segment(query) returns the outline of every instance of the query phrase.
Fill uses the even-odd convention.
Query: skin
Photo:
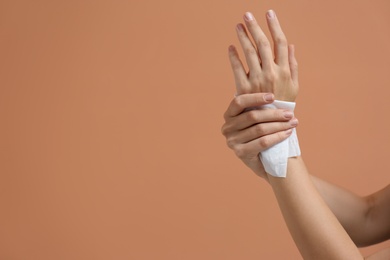
[[[238,96],[233,99],[225,114],[225,123],[222,128],[222,132],[225,136],[229,147],[234,150],[237,156],[258,175],[266,179],[272,187],[289,230],[298,248],[305,259],[363,259],[355,244],[364,246],[390,239],[390,185],[383,189],[367,197],[359,197],[350,192],[310,175],[307,170],[301,157],[289,158],[288,165],[287,178],[275,178],[265,173],[258,156],[260,152],[285,139],[291,134],[291,129],[297,125],[297,121],[292,114],[282,110],[274,110],[248,109],[270,103],[275,98],[281,100],[294,101],[298,92],[298,69],[293,46],[288,44],[274,12],[269,11],[266,16],[268,25],[274,45],[274,53],[268,40],[252,15],[248,14],[244,16],[245,23],[255,43],[253,44],[242,24],[237,26],[237,34],[250,71],[246,72],[234,46],[229,46],[229,56],[235,78]],[[386,249],[371,256],[367,259],[390,259],[390,249]],[[274,94],[264,94],[269,92]]]
[[[290,111],[277,109],[277,110],[272,109],[262,110],[257,109],[244,112],[245,109],[251,107],[258,107],[273,102],[274,98],[273,94],[256,93],[254,94],[244,94],[237,96],[233,99],[224,115],[225,123],[222,127],[222,134],[225,136],[228,147],[232,149],[241,160],[259,176],[267,180],[268,177],[258,156],[260,152],[287,138],[292,132],[292,128],[296,127],[298,123],[297,119],[293,117],[293,113]]]

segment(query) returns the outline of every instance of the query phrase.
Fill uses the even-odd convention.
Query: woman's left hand
[[[238,24],[236,30],[242,48],[244,52],[249,70],[247,74],[235,48],[232,44],[229,48],[229,58],[233,71],[238,95],[250,93],[274,93],[276,100],[295,101],[299,89],[298,78],[298,66],[294,54],[294,45],[288,45],[287,40],[280,26],[274,11],[269,10],[266,15],[269,29],[271,33],[274,46],[273,52],[269,41],[251,13],[247,12],[244,16],[245,23],[253,39],[255,44],[250,40],[246,29],[243,24]]]

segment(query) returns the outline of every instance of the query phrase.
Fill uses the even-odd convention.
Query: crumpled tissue
[[[287,171],[287,163],[289,157],[293,157],[300,156],[301,153],[297,136],[295,127],[292,133],[288,138],[281,142],[260,153],[259,156],[267,173],[275,177],[286,177]],[[275,100],[272,104],[268,104],[261,107],[263,109],[287,109],[294,112],[295,106],[295,102],[291,102]]]

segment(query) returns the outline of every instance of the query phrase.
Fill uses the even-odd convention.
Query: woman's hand
[[[233,71],[238,95],[249,93],[274,93],[276,100],[295,101],[298,91],[298,66],[294,54],[294,45],[288,45],[287,40],[280,26],[274,11],[270,10],[266,14],[268,26],[271,33],[274,46],[273,52],[269,41],[251,13],[247,12],[244,16],[245,23],[253,39],[254,43],[250,40],[246,29],[243,24],[238,24],[236,30],[242,48],[244,52],[249,70],[247,74],[238,55],[236,48],[232,45],[229,48],[229,58]]]
[[[298,122],[291,111],[268,109],[259,109],[259,107],[272,102],[276,99],[287,101],[295,101],[298,91],[298,68],[293,45],[288,45],[287,41],[274,12],[271,10],[267,12],[267,21],[274,45],[273,53],[270,43],[251,13],[246,13],[244,17],[245,23],[255,43],[251,41],[243,24],[237,24],[237,34],[246,58],[249,70],[247,74],[234,46],[229,46],[229,57],[236,83],[237,95],[230,104],[224,116],[225,122],[222,128],[222,133],[226,138],[227,144],[245,164],[261,177],[268,179],[267,175],[259,158],[259,153],[288,138],[292,132],[292,128],[296,127]],[[258,109],[250,109],[254,107]]]
[[[298,122],[296,118],[293,118],[293,112],[279,109],[258,109],[248,110],[246,108],[262,106],[273,102],[274,98],[274,94],[258,93],[252,94],[243,94],[238,96],[233,99],[224,115],[225,122],[222,128],[222,133],[226,138],[227,144],[243,162],[259,176],[268,180],[267,175],[259,158],[259,153],[282,141],[291,135],[292,129],[297,126]]]

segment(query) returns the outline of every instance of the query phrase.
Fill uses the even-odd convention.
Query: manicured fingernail
[[[275,12],[273,10],[269,10],[267,13],[267,17],[271,19],[275,18]]]
[[[272,94],[267,94],[264,96],[264,100],[267,102],[270,102],[274,100],[274,95]]]
[[[295,118],[291,120],[290,123],[291,126],[296,127],[298,124],[298,120]]]
[[[244,31],[244,28],[242,24],[237,24],[237,26],[236,27],[238,31]]]
[[[293,117],[293,113],[290,111],[285,111],[283,114],[285,118],[289,119]]]
[[[292,131],[294,130],[290,129],[288,130],[286,130],[285,133],[287,136],[292,134]]]
[[[246,12],[244,17],[246,17],[244,18],[248,21],[250,21],[254,20],[254,16],[249,12]]]

